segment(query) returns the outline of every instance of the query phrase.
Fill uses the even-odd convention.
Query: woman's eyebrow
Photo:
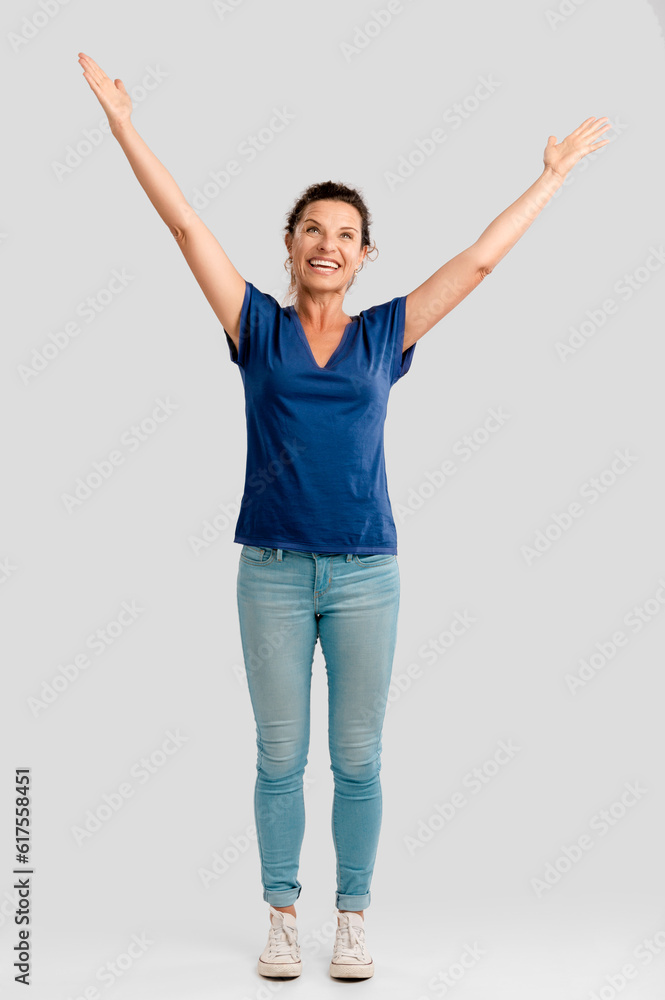
[[[348,226],[343,226],[339,229],[349,230],[357,232],[357,231],[354,227]],[[321,224],[316,220],[312,218],[308,218],[304,220],[303,225],[308,221],[316,222],[317,226]]]

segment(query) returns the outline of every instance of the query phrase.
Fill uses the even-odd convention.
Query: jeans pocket
[[[354,554],[354,562],[359,565],[367,567],[371,567],[378,566],[390,563],[396,560],[396,554],[380,553],[375,554]]]
[[[273,548],[259,547],[243,544],[240,556],[241,561],[249,564],[258,565],[266,565],[274,560],[276,550]]]

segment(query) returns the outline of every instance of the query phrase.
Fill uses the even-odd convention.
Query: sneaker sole
[[[258,971],[260,975],[271,977],[283,977],[292,978],[301,975],[302,967],[302,962],[292,963],[267,963],[259,959],[258,964]]]
[[[334,978],[368,978],[374,975],[374,964],[373,961],[365,965],[344,964],[331,962],[329,970],[330,976]]]

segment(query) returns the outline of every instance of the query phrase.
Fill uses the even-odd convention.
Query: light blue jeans
[[[332,832],[337,864],[336,908],[361,911],[370,905],[370,889],[382,817],[381,767],[382,733],[396,641],[400,586],[397,558],[394,554],[317,553],[243,545],[238,563],[237,596],[244,661],[257,732],[257,771],[254,806],[264,900],[279,907],[293,904],[303,888],[297,877],[305,824],[303,778],[309,750],[311,677],[316,641],[320,640],[327,670],[329,751],[334,780]]]

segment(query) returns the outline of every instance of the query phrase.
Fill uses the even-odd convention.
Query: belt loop
[[[282,561],[282,556],[283,550],[280,548],[279,548],[275,551],[277,551],[277,559],[278,561]]]
[[[352,561],[353,555],[352,553],[347,553],[346,557],[346,561],[348,562]]]

